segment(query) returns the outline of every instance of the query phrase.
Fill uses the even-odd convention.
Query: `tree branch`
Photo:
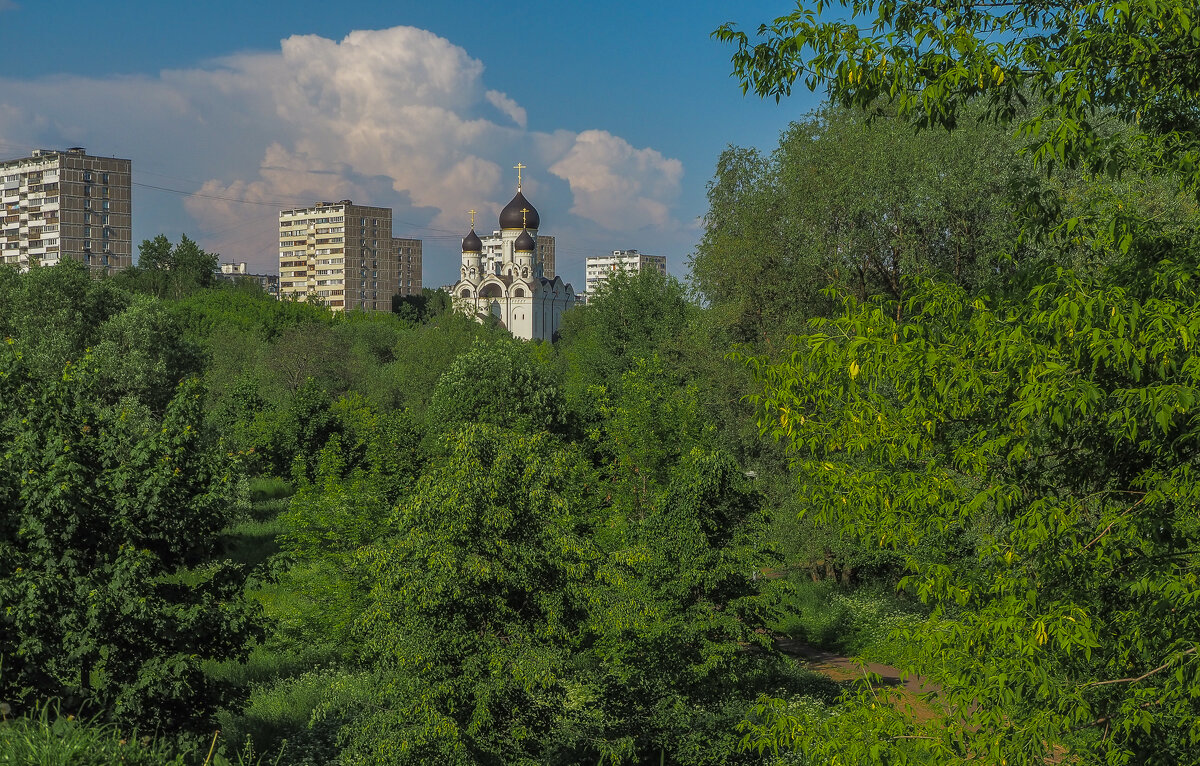
[[[1085,551],[1109,533],[1113,526],[1119,521],[1123,519],[1131,513],[1146,500],[1146,496],[1144,496],[1136,502],[1116,519],[1109,523],[1107,527],[1098,535],[1083,547]]]
[[[1137,683],[1156,674],[1169,667],[1176,658],[1172,658],[1156,668],[1137,677],[1125,678],[1091,682],[1086,684],[1081,688],[1085,688],[1122,683]],[[1197,653],[1197,647],[1193,647],[1181,653],[1178,658]]]

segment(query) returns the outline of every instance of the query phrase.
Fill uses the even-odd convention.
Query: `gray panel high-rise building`
[[[350,199],[337,202],[320,202],[311,207],[282,210],[279,215],[279,297],[303,301],[315,297],[335,311],[358,310],[391,311],[393,295],[420,294],[422,249],[420,240],[392,237],[392,212],[390,208],[356,205]]]
[[[81,261],[97,272],[118,270],[132,266],[131,187],[131,160],[89,155],[81,146],[64,150],[35,150],[30,157],[0,161],[0,263],[26,269],[35,264],[53,265],[65,258]]]

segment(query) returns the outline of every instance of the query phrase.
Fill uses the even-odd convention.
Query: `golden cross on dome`
[[[477,210],[472,209],[466,212],[470,213],[471,226],[472,231],[474,227],[475,217]]]
[[[519,163],[513,167],[518,170],[518,191],[520,191],[522,186],[521,171],[527,168],[527,166],[524,166],[522,163],[518,162]]]
[[[526,217],[528,212],[532,212],[527,208],[522,208],[520,212],[522,212],[523,222],[523,229],[527,228]]]

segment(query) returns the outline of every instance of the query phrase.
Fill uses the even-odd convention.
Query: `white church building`
[[[576,304],[574,288],[559,277],[547,278],[536,255],[539,214],[522,194],[518,175],[518,192],[499,215],[501,250],[497,257],[483,258],[483,243],[474,230],[474,221],[469,233],[462,241],[462,263],[459,280],[453,287],[454,306],[482,322],[492,315],[516,337],[528,340],[537,339],[552,340],[560,327],[562,313]]]

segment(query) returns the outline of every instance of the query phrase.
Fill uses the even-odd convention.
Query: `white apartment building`
[[[392,238],[392,211],[388,208],[358,205],[347,199],[337,202],[320,202],[311,207],[280,211],[279,217],[279,297],[303,301],[315,297],[335,311],[354,310],[391,311],[393,295],[408,295],[420,292],[421,240]]]
[[[504,237],[501,230],[494,230],[491,234],[480,237],[483,249],[482,254],[482,264],[486,271],[493,272],[497,271],[504,259]],[[535,238],[536,246],[536,258],[542,276],[553,280],[555,273],[555,237],[548,235],[537,234]]]
[[[81,261],[99,273],[127,268],[132,265],[131,194],[131,160],[90,156],[81,146],[65,150],[35,150],[30,157],[0,162],[0,262],[24,270],[35,264],[50,266],[65,258]]]
[[[645,269],[654,269],[664,276],[667,274],[666,257],[644,254],[633,248],[633,250],[613,250],[611,255],[595,256],[588,256],[585,261],[586,301],[591,299],[596,294],[596,290],[608,279],[611,274],[619,270],[635,272]]]

